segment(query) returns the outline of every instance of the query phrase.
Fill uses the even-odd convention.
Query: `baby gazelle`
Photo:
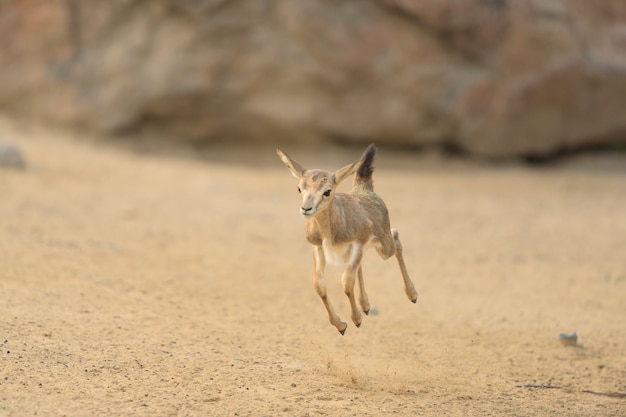
[[[387,208],[382,200],[373,190],[373,162],[377,147],[371,144],[366,149],[361,159],[334,172],[315,169],[307,170],[281,150],[277,149],[278,155],[286,166],[299,181],[298,190],[303,198],[300,211],[306,218],[306,238],[314,247],[314,286],[328,313],[330,322],[343,335],[347,327],[334,310],[327,296],[326,284],[323,276],[326,262],[347,264],[342,277],[343,288],[350,302],[352,320],[357,327],[361,325],[362,316],[356,304],[354,291],[355,281],[358,277],[360,307],[365,314],[369,314],[370,306],[364,284],[361,263],[364,250],[373,246],[384,260],[395,254],[398,261],[404,282],[404,288],[409,300],[415,303],[418,295],[408,274],[403,257],[401,243],[396,229],[391,229]],[[337,185],[356,172],[351,192],[347,194],[335,192]]]

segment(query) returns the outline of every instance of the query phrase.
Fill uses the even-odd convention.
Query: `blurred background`
[[[622,0],[299,0],[156,0],[140,2],[131,0],[0,0],[0,113],[11,117],[93,131],[109,136],[138,135],[186,144],[237,143],[285,144],[330,141],[345,143],[373,142],[403,147],[447,149],[488,158],[544,158],[567,152],[603,147],[622,147],[626,140],[626,2]]]

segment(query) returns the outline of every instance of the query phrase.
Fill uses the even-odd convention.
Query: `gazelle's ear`
[[[301,179],[303,174],[305,170],[298,162],[294,160],[285,153],[279,149],[275,149],[278,155],[282,161],[296,178]]]
[[[334,174],[337,185],[347,178],[355,173],[363,161],[359,160],[359,161],[355,162],[337,170]]]

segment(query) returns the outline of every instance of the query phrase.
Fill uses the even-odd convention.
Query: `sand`
[[[312,286],[312,254],[304,235],[295,180],[277,158],[272,147],[205,148],[197,159],[190,152],[164,146],[152,149],[102,141],[75,133],[52,131],[2,119],[0,137],[19,145],[29,165],[26,170],[0,169],[0,416],[247,416],[374,416],[389,415],[626,416],[626,155],[577,157],[551,166],[531,167],[513,163],[494,164],[380,149],[374,185],[389,207],[393,227],[400,229],[408,267],[420,295],[416,305],[407,300],[395,260],[382,261],[373,250],[365,254],[365,282],[376,313],[365,317],[360,329],[351,324],[343,337],[332,327]],[[284,148],[307,167],[337,168],[359,157],[361,148]],[[349,306],[340,284],[341,268],[328,268],[330,298],[343,319],[349,322]],[[577,346],[562,345],[556,335],[576,331]]]

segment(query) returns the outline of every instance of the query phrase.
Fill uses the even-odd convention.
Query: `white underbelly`
[[[331,264],[336,265],[344,265],[348,262],[351,248],[352,244],[333,245],[327,240],[323,240],[322,245],[323,250],[326,261]]]
[[[352,253],[353,245],[360,245],[359,243],[353,242],[337,245],[333,245],[328,239],[324,239],[322,243],[323,252],[327,263],[341,266],[346,264],[350,261],[350,257]],[[364,251],[375,244],[376,239],[372,238],[361,248]]]

